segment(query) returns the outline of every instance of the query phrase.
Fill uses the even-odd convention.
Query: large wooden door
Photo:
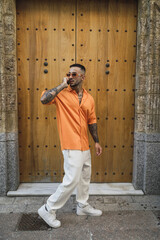
[[[57,129],[56,118],[56,110],[54,105],[48,106],[41,105],[40,98],[41,92],[45,89],[50,89],[62,82],[62,79],[68,71],[70,65],[76,62],[84,65],[87,70],[84,86],[95,99],[99,136],[103,151],[102,157],[96,157],[94,149],[94,143],[90,136],[90,142],[92,157],[92,182],[131,182],[132,178],[133,141],[134,119],[135,57],[136,59],[136,25],[137,3],[133,0],[129,1],[125,0],[98,0],[61,0],[45,1],[39,0],[31,1],[17,0],[17,47],[18,81],[19,133],[20,176],[21,182],[61,182],[63,175],[63,161]]]

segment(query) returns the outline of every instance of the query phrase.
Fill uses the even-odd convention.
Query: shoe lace
[[[92,207],[89,203],[88,205],[88,209],[93,210],[96,208]]]

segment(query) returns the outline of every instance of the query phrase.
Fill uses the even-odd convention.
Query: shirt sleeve
[[[56,96],[53,100],[43,105],[49,105],[57,103],[56,102]],[[41,95],[42,98],[42,95],[47,91],[43,91]]]
[[[92,124],[97,123],[97,121],[95,111],[95,106],[93,98],[92,97],[91,103],[91,107],[88,118],[88,124]]]

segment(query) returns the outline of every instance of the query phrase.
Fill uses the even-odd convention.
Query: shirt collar
[[[76,91],[74,90],[70,87],[70,86],[69,84],[67,90],[71,92],[72,91]],[[87,93],[87,92],[83,87],[83,92]]]
[[[67,90],[69,91],[73,91],[73,90],[70,86],[69,84]]]

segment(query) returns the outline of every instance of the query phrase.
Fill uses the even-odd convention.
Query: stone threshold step
[[[91,195],[144,195],[143,191],[141,190],[135,190],[132,184],[133,183],[92,183],[90,184],[89,193]],[[47,196],[53,194],[56,190],[60,183],[21,183],[16,191],[8,191],[7,196]],[[76,194],[76,189],[73,193],[73,195]]]

